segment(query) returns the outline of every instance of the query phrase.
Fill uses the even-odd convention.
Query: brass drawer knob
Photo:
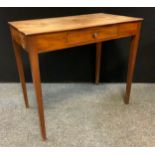
[[[96,39],[98,35],[98,33],[94,33],[93,36],[94,39]]]

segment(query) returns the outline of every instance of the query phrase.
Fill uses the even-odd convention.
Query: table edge
[[[145,20],[142,18],[135,18],[135,20],[129,21],[120,22],[116,23],[102,25],[104,24],[102,24],[94,26],[88,26],[80,28],[74,28],[76,29],[72,28],[74,29],[62,30],[50,31],[46,32],[32,33],[25,33],[19,30],[18,28],[11,24],[13,22],[8,22],[9,26],[12,27],[17,31],[25,36],[30,36],[43,34],[54,33],[62,32],[66,32],[74,30],[79,30],[89,28],[91,28],[103,26],[108,26],[118,24],[128,23],[141,22]]]

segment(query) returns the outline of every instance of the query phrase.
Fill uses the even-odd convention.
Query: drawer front
[[[72,47],[87,44],[97,42],[99,41],[113,38],[117,36],[117,27],[115,26],[110,26],[106,27],[94,28],[90,28],[79,30],[73,30],[66,32],[62,32],[47,34],[42,34],[34,36],[31,36],[33,37],[29,39],[29,43],[30,43],[32,47],[37,47],[40,52],[52,51],[70,47]]]
[[[97,42],[97,41],[109,39],[117,36],[117,27],[115,26],[107,26],[109,27],[104,27],[92,28],[79,30],[73,31],[68,32],[67,38],[68,44],[72,45],[73,44],[88,43]]]

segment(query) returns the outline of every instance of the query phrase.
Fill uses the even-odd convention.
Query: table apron
[[[50,33],[33,35],[25,36],[23,34],[19,33],[16,30],[12,31],[12,35],[15,41],[19,44],[28,52],[33,50],[34,49],[40,53],[58,50],[66,48],[78,46],[95,43],[99,42],[104,41],[115,39],[132,36],[136,34],[137,32],[138,24],[141,22],[133,22],[131,23],[124,23],[106,26],[101,26],[90,28],[81,29],[77,30],[73,30],[61,32]]]

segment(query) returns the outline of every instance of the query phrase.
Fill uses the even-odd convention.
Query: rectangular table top
[[[44,33],[58,32],[63,31],[74,30],[78,29],[94,27],[98,26],[102,26],[115,24],[131,22],[140,21],[144,19],[140,18],[131,17],[115,15],[101,13],[97,13],[95,14],[79,15],[75,16],[61,17],[54,18],[40,19],[31,20],[17,21],[9,22],[10,25],[25,35],[32,35]]]

